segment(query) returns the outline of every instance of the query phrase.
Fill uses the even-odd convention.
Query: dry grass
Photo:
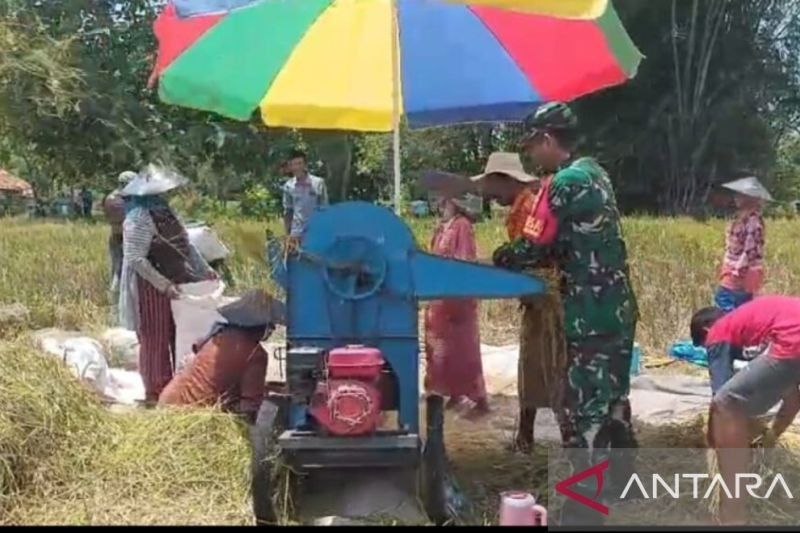
[[[109,278],[106,251],[107,229],[103,224],[6,222],[0,226],[0,305],[19,302],[31,310],[31,327],[96,328],[105,322],[109,314],[106,292]],[[709,303],[715,283],[718,260],[721,254],[724,226],[722,220],[705,224],[688,219],[630,218],[623,221],[630,254],[632,273],[642,315],[636,338],[642,346],[651,364],[662,362],[666,346],[675,339],[687,337],[687,322],[692,310]],[[791,220],[769,220],[768,224],[767,291],[800,294],[800,225]],[[277,221],[269,225],[245,221],[221,221],[216,225],[224,239],[235,252],[230,266],[241,288],[270,284],[267,268],[257,257],[256,243],[263,242],[265,228],[280,231]],[[494,344],[516,341],[516,301],[483,303],[481,331],[484,341]],[[505,236],[505,229],[495,220],[476,226],[480,256],[487,258]],[[412,228],[422,244],[428,241],[433,225],[432,220],[412,221]]]
[[[243,524],[251,522],[248,500],[248,446],[241,429],[234,420],[214,412],[159,412],[109,413],[55,361],[35,353],[25,341],[0,341],[0,489],[0,523],[37,524]],[[0,305],[20,302],[32,312],[28,328],[53,327],[98,331],[107,321],[106,288],[109,280],[106,251],[107,230],[102,224],[68,223],[31,223],[5,220],[0,227]],[[709,302],[722,243],[723,222],[703,224],[691,220],[635,218],[624,222],[642,317],[637,334],[650,366],[664,362],[664,349],[672,340],[686,336],[686,323],[692,310]],[[489,426],[483,430],[451,424],[448,429],[448,445],[460,482],[476,506],[476,523],[494,523],[499,491],[511,488],[527,489],[547,498],[547,447],[539,447],[533,457],[516,456],[504,448],[511,438],[510,431]],[[794,221],[768,221],[768,291],[794,293],[800,289],[800,229]],[[236,253],[230,266],[241,288],[268,284],[268,271],[251,250],[264,238],[264,224],[223,221],[216,225]],[[641,427],[640,440],[643,447],[704,448],[702,419],[668,427]],[[483,342],[495,343],[516,342],[516,302],[485,302],[482,307]],[[501,225],[489,222],[475,228],[482,257],[488,257],[505,236]],[[426,242],[432,228],[431,220],[411,223],[421,242]],[[798,447],[800,437],[786,436],[784,446]],[[779,516],[779,509],[762,512],[763,516]],[[787,467],[800,473],[796,460]]]
[[[25,342],[0,342],[0,460],[0,524],[248,524],[252,522],[248,496],[249,450],[243,427],[231,417],[212,411],[138,411],[122,414],[110,412],[54,358],[37,353]]]

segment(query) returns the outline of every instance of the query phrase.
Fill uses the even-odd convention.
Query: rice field
[[[30,309],[30,328],[57,327],[72,329],[98,329],[108,322],[110,310],[108,304],[109,267],[106,251],[107,228],[103,224],[71,223],[36,223],[2,220],[0,224],[0,305],[19,303]],[[652,361],[659,359],[673,340],[687,336],[688,320],[693,309],[710,303],[723,243],[724,221],[703,223],[688,219],[648,218],[626,218],[624,224],[633,278],[641,314],[636,338]],[[234,252],[230,267],[240,288],[269,285],[268,270],[260,258],[266,228],[279,231],[278,223],[267,224],[249,221],[223,220],[214,225]],[[767,292],[800,293],[800,222],[789,219],[767,221]],[[484,342],[492,344],[515,342],[516,302],[483,302],[481,332]],[[477,224],[476,231],[480,256],[489,258],[494,248],[504,241],[505,229],[498,221]],[[428,243],[433,227],[432,220],[413,220],[411,226],[420,243]]]
[[[106,252],[107,228],[100,224],[0,220],[0,306],[20,303],[31,312],[26,324],[4,329],[0,320],[0,459],[0,524],[249,524],[248,446],[243,427],[231,418],[212,411],[177,412],[139,411],[127,413],[109,412],[56,361],[35,352],[27,339],[27,331],[50,326],[98,333],[108,322],[110,311],[106,292],[109,276]],[[687,322],[692,310],[710,301],[722,247],[723,221],[702,223],[688,219],[627,218],[624,223],[641,316],[636,338],[645,350],[645,366],[657,366],[665,362],[665,348],[673,340],[687,336]],[[447,441],[458,480],[476,507],[475,523],[494,523],[498,493],[513,486],[546,495],[547,445],[539,445],[533,457],[514,455],[505,447],[512,436],[491,426],[477,428],[448,424]],[[235,253],[230,266],[240,288],[269,285],[267,267],[259,260],[265,229],[279,227],[250,221],[222,220],[214,225]],[[768,292],[800,293],[800,246],[800,227],[794,220],[769,220],[768,225]],[[704,448],[703,419],[667,428],[639,427],[640,443],[646,447]],[[481,332],[485,343],[496,344],[516,342],[516,303],[512,302],[483,302]],[[480,255],[487,258],[504,237],[504,227],[491,221],[476,225]],[[412,221],[411,226],[421,244],[429,240],[433,221]],[[797,449],[798,437],[789,434],[784,445]]]

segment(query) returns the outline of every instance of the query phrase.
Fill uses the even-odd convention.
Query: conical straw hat
[[[751,197],[767,201],[772,201],[773,199],[769,192],[764,187],[756,177],[747,177],[723,184],[722,187],[735,192]]]
[[[176,172],[150,164],[145,170],[141,172],[125,186],[121,194],[124,196],[150,196],[163,194],[186,184],[188,180]]]

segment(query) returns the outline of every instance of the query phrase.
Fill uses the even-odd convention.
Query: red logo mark
[[[609,515],[609,508],[602,504],[581,494],[579,494],[568,488],[569,487],[587,478],[592,477],[596,478],[597,489],[595,494],[595,498],[599,496],[603,488],[604,478],[603,474],[609,466],[609,461],[607,460],[574,475],[558,483],[555,487],[556,491],[596,511],[605,515]]]

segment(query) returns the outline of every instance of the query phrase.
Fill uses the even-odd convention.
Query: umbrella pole
[[[401,162],[400,139],[400,129],[398,124],[396,124],[393,131],[393,166],[394,188],[394,205],[395,213],[399,215],[401,214],[401,204],[402,200],[401,187]]]
[[[399,26],[398,22],[396,1],[391,1],[392,31],[392,62],[393,134],[393,167],[394,189],[394,209],[396,214],[400,215],[402,198],[401,189],[401,161],[400,138],[400,77],[399,38]]]

